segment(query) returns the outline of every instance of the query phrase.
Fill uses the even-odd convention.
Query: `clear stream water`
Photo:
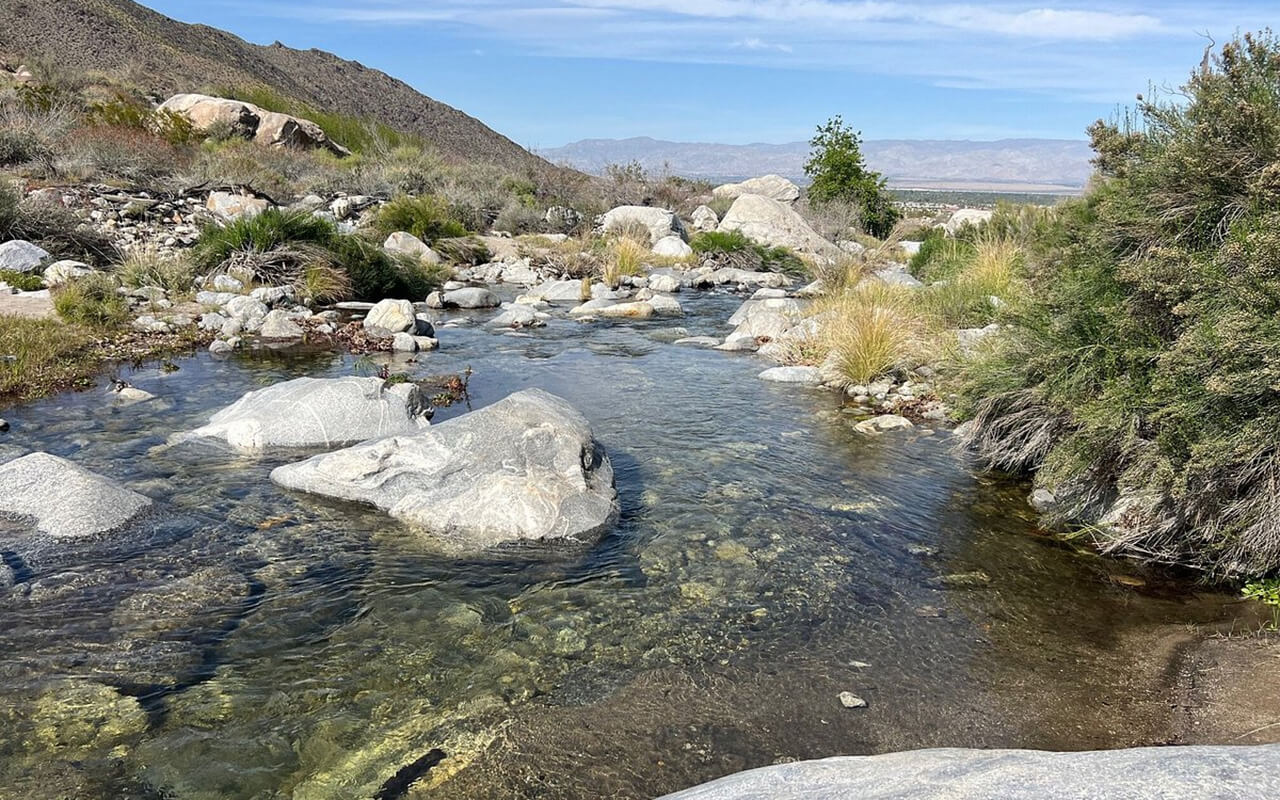
[[[6,410],[14,430],[0,441],[0,459],[43,449],[120,480],[157,501],[158,512],[144,524],[99,542],[50,545],[17,521],[0,521],[0,548],[14,587],[0,589],[0,796],[18,798],[650,797],[736,770],[788,759],[938,745],[1069,748],[1119,746],[1148,741],[1156,728],[1125,709],[1144,702],[1158,707],[1165,678],[1145,672],[1144,631],[1231,618],[1229,602],[1054,543],[1035,528],[1022,483],[975,475],[942,431],[862,438],[835,393],[766,383],[754,377],[766,365],[754,357],[674,346],[674,325],[692,334],[720,334],[741,297],[684,295],[684,319],[583,325],[563,318],[531,333],[494,333],[476,325],[441,330],[442,350],[396,366],[420,377],[472,368],[471,405],[480,408],[522,387],[539,386],[567,398],[589,418],[616,468],[622,522],[600,542],[566,547],[526,546],[465,556],[444,552],[372,509],[287,493],[268,481],[269,470],[299,453],[248,457],[208,444],[166,445],[166,440],[258,386],[302,375],[337,376],[370,366],[334,353],[246,352],[224,361],[197,354],[166,375],[154,364],[125,375],[159,399],[125,409],[108,406],[100,389]],[[867,699],[868,709],[845,710],[836,697],[845,690]]]

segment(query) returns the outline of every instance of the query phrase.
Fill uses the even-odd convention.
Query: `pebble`
[[[848,691],[844,691],[839,694],[838,698],[842,706],[847,709],[862,708],[868,707],[868,703],[862,698]]]

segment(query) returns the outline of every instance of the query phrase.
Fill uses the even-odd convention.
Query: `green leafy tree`
[[[865,231],[879,238],[887,237],[899,219],[901,214],[892,201],[881,175],[867,168],[860,150],[860,133],[845,125],[841,116],[836,116],[819,126],[816,135],[810,140],[811,152],[804,171],[812,182],[807,194],[813,203],[846,202],[855,206],[860,212],[862,224]]]

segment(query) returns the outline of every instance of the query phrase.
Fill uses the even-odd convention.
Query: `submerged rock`
[[[888,414],[871,418],[863,421],[854,426],[854,430],[860,433],[868,435],[877,435],[893,431],[910,429],[914,427],[912,421],[897,415]]]
[[[241,449],[258,450],[274,447],[333,447],[378,437],[416,433],[429,424],[420,414],[422,404],[417,387],[412,384],[401,384],[388,387],[382,379],[353,377],[322,379],[303,377],[250,392],[233,404],[213,415],[209,424],[176,438],[217,438]]]
[[[748,771],[667,796],[664,800],[834,800],[841,797],[863,800],[919,800],[923,798],[1000,798],[1004,800],[1040,800],[1049,796],[1061,800],[1093,800],[1097,798],[1209,798],[1274,796],[1280,789],[1280,745],[1257,746],[1173,747],[1126,749],[1097,752],[1059,753],[1019,750],[938,749],[858,757],[840,757],[775,765]]]
[[[270,477],[283,487],[348,500],[370,503],[404,521],[461,546],[482,547],[510,541],[596,536],[612,524],[618,511],[612,468],[603,448],[594,440],[588,421],[564,400],[539,389],[520,391],[488,407],[445,422],[415,435],[394,436],[277,468]]]
[[[109,532],[122,527],[152,506],[148,498],[62,458],[42,452],[35,452],[0,465],[0,514],[33,518],[41,532],[59,538],[85,537]]]
[[[820,385],[823,381],[821,373],[817,367],[807,366],[782,366],[765,370],[758,375],[760,379],[773,382],[802,384],[809,385]]]

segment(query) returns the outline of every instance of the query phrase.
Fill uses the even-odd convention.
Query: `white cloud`
[[[789,54],[794,52],[794,48],[786,44],[770,43],[758,37],[748,37],[731,43],[731,47],[741,49],[759,51],[775,51]]]

